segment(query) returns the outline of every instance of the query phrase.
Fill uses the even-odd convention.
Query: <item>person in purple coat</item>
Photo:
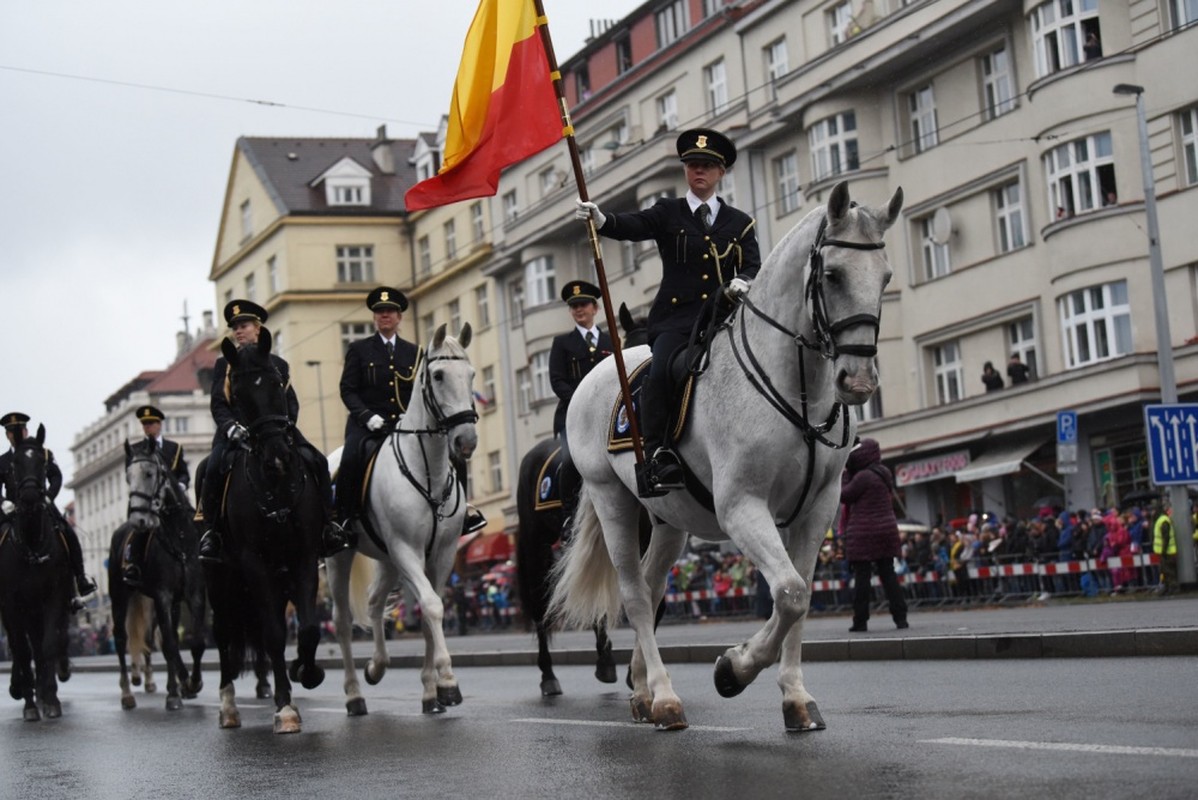
[[[853,623],[850,632],[867,632],[872,590],[870,584],[872,574],[876,571],[888,600],[890,613],[898,629],[907,628],[907,603],[894,571],[894,559],[900,554],[900,540],[897,521],[891,500],[893,484],[892,473],[881,463],[880,446],[876,440],[863,438],[850,454],[842,480],[841,501],[843,505],[842,526],[847,558],[854,576]]]

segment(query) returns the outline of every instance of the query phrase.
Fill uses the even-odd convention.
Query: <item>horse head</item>
[[[883,251],[882,235],[897,219],[903,203],[903,191],[899,187],[884,208],[871,208],[851,202],[846,182],[840,182],[833,189],[810,252],[807,268],[805,292],[808,318],[814,346],[834,363],[835,390],[839,402],[857,406],[866,402],[878,387],[876,356],[883,293],[893,273]]]
[[[140,530],[152,530],[161,527],[163,514],[171,497],[171,476],[159,454],[157,440],[145,440],[149,451],[135,451],[128,442],[124,442],[126,458],[126,479],[129,490],[128,523]]]
[[[447,335],[445,323],[437,328],[423,358],[420,385],[423,409],[431,419],[428,423],[446,434],[452,452],[462,458],[470,458],[478,442],[476,424],[478,417],[474,404],[473,381],[475,373],[465,349],[472,339],[471,326],[466,322],[457,339]]]
[[[272,336],[268,328],[262,327],[257,343],[238,348],[228,338],[222,341],[221,348],[228,365],[228,374],[230,389],[230,403],[248,428],[252,445],[261,458],[263,469],[268,472],[281,473],[287,470],[292,451],[291,424],[288,414],[286,382],[271,358]]]
[[[10,477],[9,495],[13,500],[19,514],[29,515],[40,511],[45,494],[47,467],[48,460],[44,446],[45,434],[44,425],[39,424],[36,436],[28,437],[19,431],[13,442],[13,452],[12,469]]]
[[[643,345],[648,343],[647,319],[643,318],[634,318],[626,304],[622,302],[618,310],[618,317],[620,326],[624,332],[622,347],[627,348]]]

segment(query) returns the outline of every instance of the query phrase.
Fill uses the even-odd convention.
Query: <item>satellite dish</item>
[[[934,212],[931,222],[931,238],[933,242],[939,245],[947,244],[953,231],[952,219],[946,207],[940,207]]]

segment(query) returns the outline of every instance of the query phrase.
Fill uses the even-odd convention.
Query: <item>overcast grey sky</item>
[[[479,0],[252,0],[208,0],[203,3],[38,0],[0,4],[0,177],[0,315],[3,344],[0,414],[21,409],[47,426],[47,440],[69,481],[74,468],[69,449],[75,435],[103,414],[103,400],[143,369],[162,369],[172,361],[185,300],[195,329],[204,310],[217,310],[209,273],[233,146],[238,136],[372,136],[381,123],[397,138],[433,129],[448,106],[464,38]],[[578,0],[543,0],[556,53],[562,62],[582,48],[592,16],[621,19],[644,0],[612,0],[598,5]]]

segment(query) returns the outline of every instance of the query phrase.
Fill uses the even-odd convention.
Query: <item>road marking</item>
[[[1037,750],[1067,751],[1124,755],[1148,755],[1177,757],[1198,758],[1198,750],[1193,749],[1069,743],[978,739],[947,737],[938,739],[923,740],[919,743]]]
[[[588,726],[595,727],[647,727],[646,723],[568,719],[520,718],[511,721],[515,723],[526,723],[556,725]],[[691,725],[688,729],[694,731],[723,732],[741,732],[753,730],[751,728],[737,727]]]

